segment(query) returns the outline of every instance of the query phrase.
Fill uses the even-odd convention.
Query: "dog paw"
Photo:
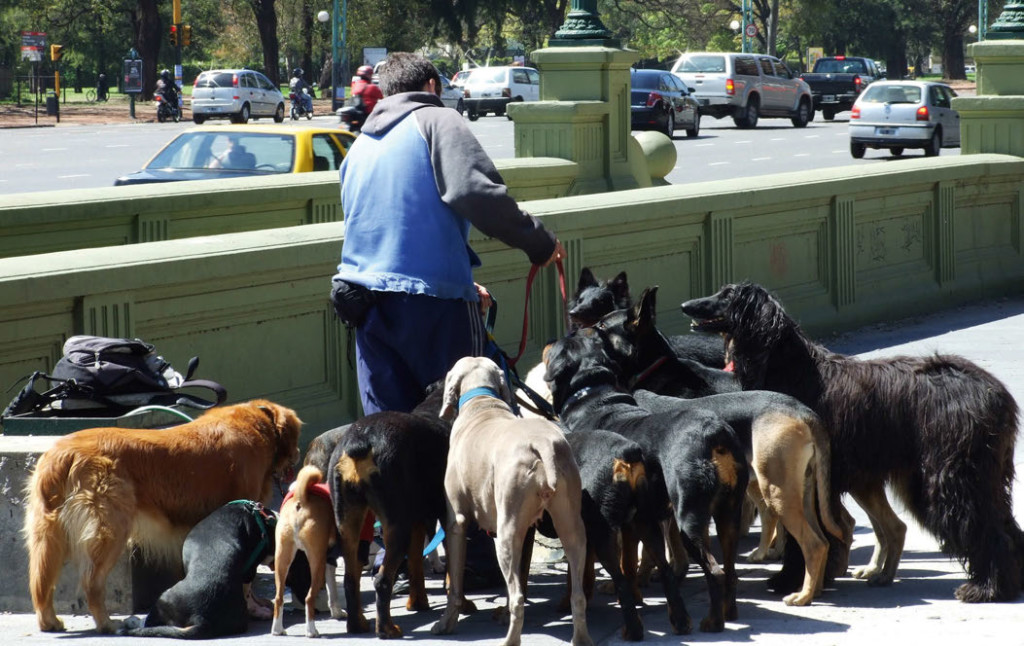
[[[310,630],[305,631],[307,632],[305,636],[308,638],[320,638],[321,636],[319,632],[314,628]]]
[[[130,616],[125,618],[122,623],[121,630],[133,630],[139,628],[143,626],[143,620],[135,615]]]
[[[402,631],[395,623],[383,624],[378,620],[376,631],[377,637],[380,639],[396,639],[402,637]]]
[[[644,638],[644,626],[638,619],[633,626],[626,624],[622,630],[622,639],[625,641],[642,641]]]
[[[805,595],[801,592],[788,595],[783,598],[784,604],[788,606],[805,606],[810,604],[812,600],[812,595]]]
[[[669,614],[670,624],[675,634],[690,634],[692,631],[692,620],[684,608],[677,611],[670,609]]]
[[[469,615],[477,612],[477,608],[474,602],[468,598],[464,598],[461,604],[460,609],[460,614],[465,615]]]
[[[720,632],[724,631],[724,619],[720,617],[708,616],[701,620],[700,629],[703,632]]]
[[[65,627],[62,621],[56,618],[55,618],[43,624],[40,625],[40,630],[43,632],[65,632]]]
[[[747,560],[752,563],[759,563],[763,562],[767,559],[768,551],[757,548],[752,552],[748,555]]]
[[[345,609],[340,606],[335,606],[330,608],[330,614],[333,619],[343,619],[347,617]]]
[[[446,623],[444,617],[431,627],[430,632],[435,635],[451,634],[453,627],[449,627]]]
[[[349,616],[347,620],[347,632],[350,634],[358,634],[370,632],[370,627],[368,621],[363,616],[355,617]]]
[[[853,569],[852,574],[853,578],[858,579],[867,579],[875,575],[880,571],[878,568],[869,565]]]
[[[958,587],[955,592],[955,598],[964,603],[983,603],[996,601],[1000,600],[995,592],[990,585],[984,585],[972,582],[968,582]]]
[[[507,626],[510,621],[510,613],[507,606],[501,606],[494,609],[491,617],[492,621],[499,623]]]

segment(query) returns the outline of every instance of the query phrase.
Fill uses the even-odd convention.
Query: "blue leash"
[[[445,537],[445,533],[442,527],[439,527],[432,539],[424,549],[422,554],[424,557],[436,550]],[[373,541],[378,544],[381,548],[384,548],[383,540],[375,534]],[[381,525],[379,521],[374,521],[374,529],[381,529]]]

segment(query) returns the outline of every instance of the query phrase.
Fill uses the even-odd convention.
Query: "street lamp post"
[[[741,6],[742,24],[742,53],[747,53],[750,51],[747,26],[752,23],[750,12],[749,0],[742,0]]]
[[[347,27],[347,0],[342,0],[339,9],[339,0],[333,0],[332,41],[332,111],[336,111],[344,104],[346,83],[343,83],[345,66],[343,58],[347,50],[345,46]]]

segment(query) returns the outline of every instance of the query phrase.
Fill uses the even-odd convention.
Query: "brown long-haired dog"
[[[166,430],[102,428],[84,430],[62,437],[40,457],[27,487],[28,503],[24,530],[29,556],[30,592],[41,631],[60,631],[65,628],[54,612],[53,595],[65,559],[69,558],[80,566],[82,587],[99,633],[112,633],[116,628],[105,607],[106,579],[130,540],[150,557],[180,564],[183,541],[190,528],[213,511],[236,498],[269,502],[272,480],[297,463],[300,420],[293,410],[261,399],[246,403],[214,409],[192,422]]]
[[[271,631],[272,635],[284,635],[283,611],[285,582],[296,553],[301,549],[307,556],[311,577],[311,583],[305,600],[306,616],[306,637],[320,637],[315,624],[316,600],[320,589],[324,587],[326,580],[328,599],[332,617],[340,619],[343,615],[342,606],[338,598],[335,567],[327,563],[327,551],[335,542],[337,532],[329,488],[323,482],[323,474],[317,466],[307,465],[300,470],[295,482],[282,502],[276,529],[275,582],[274,617]]]

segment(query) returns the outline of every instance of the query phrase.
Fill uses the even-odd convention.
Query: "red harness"
[[[311,485],[308,490],[314,494],[323,498],[329,501],[331,500],[330,492],[328,486],[322,483],[316,483],[318,484]],[[290,489],[282,500],[282,506],[294,496],[294,492]]]

